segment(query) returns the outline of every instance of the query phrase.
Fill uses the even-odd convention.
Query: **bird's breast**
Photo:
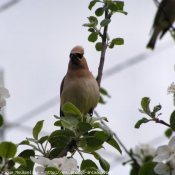
[[[66,77],[65,77],[62,94],[61,95],[61,106],[66,103],[69,102],[70,102],[73,104],[84,114],[88,113],[91,108],[95,108],[96,107],[99,100],[99,87],[94,77],[87,78],[83,77],[72,78]]]

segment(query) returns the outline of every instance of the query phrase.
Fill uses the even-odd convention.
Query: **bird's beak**
[[[75,55],[77,54],[71,53],[70,55],[70,59],[73,64],[78,65],[79,65],[80,62],[77,56]]]

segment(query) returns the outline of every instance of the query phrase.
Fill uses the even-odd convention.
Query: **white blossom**
[[[174,98],[173,100],[174,104],[175,107],[175,86],[174,82],[168,87],[167,92],[168,90],[168,94],[172,93]]]
[[[4,106],[6,106],[6,103],[5,98],[9,98],[10,96],[9,91],[5,88],[4,87],[2,77],[0,77],[0,109]]]
[[[175,157],[175,136],[173,137],[172,137],[168,144],[169,145],[163,145],[158,147],[157,150],[157,155],[153,160],[153,161],[158,162],[160,162],[164,160],[169,161]]]
[[[138,164],[141,166],[147,161],[148,161],[154,157],[156,153],[155,149],[149,145],[147,144],[141,144],[136,146],[134,151],[135,159],[136,159]]]
[[[46,173],[44,171],[45,168],[48,167],[54,167],[58,169],[59,170],[61,170],[63,175],[70,174],[76,171],[77,169],[77,162],[74,158],[70,158],[68,159],[67,157],[59,158],[55,158],[51,160],[47,158],[39,156],[37,159],[33,157],[30,157],[32,161],[38,164],[43,165],[41,166],[37,166],[35,169],[35,170],[38,174],[39,175],[46,175]]]

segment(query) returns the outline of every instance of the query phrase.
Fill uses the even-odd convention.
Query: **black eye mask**
[[[82,59],[83,58],[83,54],[77,53],[70,53],[70,57],[71,59],[74,55],[75,56],[79,59]]]

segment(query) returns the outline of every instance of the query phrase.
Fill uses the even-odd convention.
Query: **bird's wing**
[[[60,88],[60,99],[61,99],[61,95],[63,90],[64,82],[65,77],[64,77],[61,83]],[[60,116],[64,116],[64,114],[61,109],[61,105],[60,104],[60,112]],[[60,103],[61,104],[61,100],[60,102]]]

